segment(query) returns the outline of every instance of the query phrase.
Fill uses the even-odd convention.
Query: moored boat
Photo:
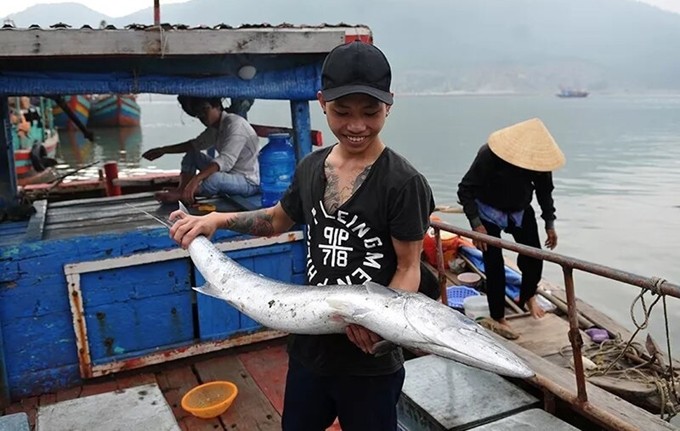
[[[89,96],[85,95],[70,95],[63,98],[66,105],[76,116],[82,125],[87,125],[90,113],[91,103]],[[54,124],[57,129],[74,130],[78,130],[78,128],[60,106],[54,102],[52,102],[52,113],[54,120]]]
[[[136,100],[136,95],[128,94],[111,94],[107,95],[94,95],[88,125],[90,127],[120,127],[139,126],[140,123],[141,109]]]
[[[588,96],[590,92],[583,90],[579,90],[566,88],[562,88],[559,93],[556,94],[557,97],[564,98],[584,98]]]
[[[161,388],[162,394],[153,405],[162,407],[171,429],[233,429],[280,429],[280,410],[271,411],[276,398],[280,402],[286,357],[282,346],[270,356],[261,343],[286,335],[263,327],[227,303],[197,294],[190,288],[203,280],[185,252],[169,239],[166,228],[139,211],[139,207],[164,220],[174,208],[157,204],[152,193],[55,202],[47,200],[35,202],[36,211],[28,222],[0,223],[0,406],[4,413],[26,412],[48,429],[50,412],[74,407],[62,402],[81,397],[84,403],[93,400],[87,396],[102,391],[107,397],[82,414],[60,415],[75,422],[51,429],[98,429],[104,412],[110,412],[115,404],[106,402],[131,388],[134,402]],[[56,93],[82,81],[82,64],[95,65],[96,79],[87,80],[88,92],[96,93],[106,87],[133,88],[142,92],[187,93],[214,96],[216,87],[233,97],[291,101],[285,111],[290,117],[298,161],[312,150],[309,101],[315,101],[324,53],[343,42],[359,38],[371,42],[372,34],[366,27],[326,26],[300,28],[288,25],[277,27],[201,30],[172,29],[174,43],[155,53],[149,53],[148,38],[164,37],[161,32],[74,30],[57,30],[71,43],[45,47],[44,56],[66,55],[58,80],[49,80]],[[611,429],[669,429],[662,420],[606,391],[596,392],[586,404],[563,369],[531,352],[518,350],[537,372],[537,377],[525,381],[507,380],[493,374],[468,374],[459,363],[449,362],[426,363],[421,368],[410,363],[402,399],[410,401],[399,421],[427,410],[423,398],[416,397],[419,380],[438,390],[436,397],[426,393],[425,400],[444,402],[436,411],[460,417],[460,411],[446,401],[484,394],[479,404],[470,405],[468,420],[457,429],[488,425],[543,406],[535,420],[540,429],[559,429],[550,425],[576,421]],[[224,230],[214,235],[215,246],[249,269],[278,280],[304,285],[306,279],[305,232],[300,225],[275,237],[255,238]],[[197,383],[219,379],[236,380],[242,394],[226,414],[203,423],[180,409],[180,398]],[[10,69],[17,68],[17,76],[2,77],[0,85],[35,92],[34,87],[24,87],[23,72],[51,72],[52,62],[33,63],[31,41],[53,30],[31,29],[6,35],[10,43],[0,46],[0,56]],[[229,197],[204,201],[193,211],[240,211],[261,208],[260,198]],[[225,63],[241,68],[243,59],[264,54],[251,81],[220,73]],[[119,425],[125,421],[147,419],[117,407],[115,419]],[[501,385],[510,408],[497,409]],[[88,54],[77,51],[82,42],[96,40]],[[0,188],[0,197],[15,200],[8,190]],[[263,363],[276,365],[276,372],[258,368]],[[185,70],[187,75],[169,75],[166,70]],[[469,382],[462,393],[459,388],[462,381]],[[149,404],[146,416],[156,411]],[[483,401],[484,414],[476,410]]]
[[[19,185],[41,182],[52,175],[50,168],[55,165],[54,158],[59,141],[58,133],[51,126],[52,122],[46,102],[42,99],[38,99],[38,106],[32,104],[28,97],[14,98],[14,108],[10,115],[12,145],[14,149],[14,155],[15,169]]]

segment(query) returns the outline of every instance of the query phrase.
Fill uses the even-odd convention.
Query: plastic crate
[[[478,291],[472,288],[464,286],[448,286],[447,289],[447,293],[448,305],[451,307],[462,310],[463,308],[463,303],[466,297],[473,296],[477,296],[481,294]]]

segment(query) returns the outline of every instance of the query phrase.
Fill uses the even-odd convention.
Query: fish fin
[[[187,214],[189,214],[189,211],[184,204],[180,201],[178,203],[179,207],[180,208],[178,209]]]
[[[400,292],[399,290],[370,281],[369,281],[364,284],[367,291],[372,294],[381,295],[388,295],[392,296],[391,294],[395,293],[399,294]]]
[[[327,303],[336,313],[344,318],[347,323],[355,323],[355,317],[369,312],[371,308],[367,307],[358,306],[353,302],[347,300],[340,295],[332,295],[326,298]]]
[[[372,347],[372,352],[375,357],[379,357],[384,355],[388,353],[397,347],[396,343],[386,340],[382,340],[375,343]]]
[[[213,286],[213,285],[207,282],[202,286],[198,287],[193,287],[194,290],[200,293],[210,296],[218,298],[221,298],[221,291]]]
[[[333,310],[337,312],[341,315],[351,314],[352,308],[349,301],[344,300],[341,296],[337,295],[333,295],[326,298],[327,303]]]

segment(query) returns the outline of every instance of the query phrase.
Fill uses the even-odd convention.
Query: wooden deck
[[[97,379],[88,384],[21,400],[0,411],[0,416],[23,412],[28,415],[31,431],[34,431],[38,408],[58,402],[105,393],[151,383],[159,386],[181,429],[187,431],[280,430],[288,357],[283,339],[257,344],[175,361],[133,372],[122,373]],[[183,395],[199,384],[216,380],[227,380],[235,383],[239,391],[237,398],[227,412],[215,419],[200,419],[183,410],[180,404]],[[340,430],[336,424],[328,430]]]
[[[586,406],[578,407],[575,374],[569,363],[571,357],[570,342],[568,338],[569,325],[566,319],[549,312],[543,319],[536,319],[528,315],[511,315],[515,312],[507,308],[506,313],[512,319],[511,324],[513,328],[520,336],[517,340],[511,342],[493,334],[504,345],[526,361],[537,374],[537,378],[529,379],[532,384],[546,391],[555,390],[559,392],[556,396],[574,407],[591,420],[601,423],[603,418],[610,421],[620,421],[635,429],[647,431],[656,430],[673,430],[677,428],[642,408],[638,407],[595,385],[587,382],[587,390],[589,401]],[[581,300],[576,300],[579,314],[594,324],[626,339],[632,334],[621,325],[590,305]],[[545,280],[541,280],[538,290],[548,290],[555,297],[566,303],[566,291],[561,287]],[[458,281],[455,274],[447,270],[446,275],[450,285],[457,285]],[[581,335],[585,346],[592,344],[588,335],[581,331]],[[507,265],[516,269],[514,262],[506,261]],[[436,274],[435,268],[429,268]]]

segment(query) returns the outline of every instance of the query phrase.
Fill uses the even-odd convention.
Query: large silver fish
[[[238,264],[221,252],[205,236],[199,236],[190,243],[188,250],[192,260],[207,282],[206,286],[194,288],[199,292],[228,302],[240,311],[266,327],[294,334],[318,334],[343,333],[348,324],[353,323],[367,328],[387,340],[404,347],[430,353],[502,375],[525,378],[533,376],[534,372],[519,358],[496,341],[477,323],[451,308],[422,294],[396,290],[374,283],[355,285],[303,286],[279,282],[252,272]],[[180,204],[181,210],[187,210]]]

